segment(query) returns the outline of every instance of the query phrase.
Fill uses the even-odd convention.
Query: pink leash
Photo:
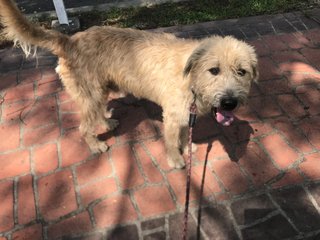
[[[188,144],[188,150],[187,173],[186,192],[186,199],[185,204],[184,219],[183,238],[181,239],[186,240],[187,236],[188,228],[188,218],[189,212],[188,214],[189,206],[190,189],[191,181],[191,175],[192,155],[192,133],[194,125],[195,125],[197,113],[197,107],[195,103],[195,98],[194,96],[194,100],[190,107],[189,127]]]

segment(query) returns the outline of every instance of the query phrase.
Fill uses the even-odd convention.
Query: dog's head
[[[187,62],[184,71],[184,77],[190,77],[190,83],[194,90],[201,105],[201,111],[207,112],[214,108],[216,114],[216,120],[224,125],[230,125],[233,120],[233,111],[238,106],[246,102],[252,82],[258,80],[257,61],[257,57],[253,48],[247,44],[232,37],[214,37],[204,40],[192,53]]]

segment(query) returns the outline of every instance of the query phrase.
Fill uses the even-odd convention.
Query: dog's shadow
[[[111,100],[108,104],[108,109],[112,109],[112,118],[119,120],[119,126],[114,131],[102,133],[98,136],[100,140],[105,141],[113,136],[120,137],[130,134],[131,141],[137,141],[144,137],[146,138],[151,137],[161,138],[162,134],[162,108],[158,105],[150,101],[143,99],[139,100],[130,95],[128,96]],[[237,162],[244,154],[251,135],[255,132],[248,122],[236,118],[233,124],[227,128],[220,125],[214,120],[212,116],[208,115],[198,118],[193,133],[193,142],[201,144],[207,144],[209,145],[218,140],[231,160]],[[152,127],[155,128],[153,135],[147,136],[149,132],[145,124],[140,131],[138,130],[141,123],[147,121],[152,121]]]

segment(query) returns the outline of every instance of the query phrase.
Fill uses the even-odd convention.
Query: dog
[[[80,131],[93,152],[102,152],[107,151],[108,147],[105,142],[99,141],[94,131],[96,125],[101,124],[110,132],[117,127],[118,121],[111,118],[105,104],[105,96],[109,94],[114,86],[137,97],[150,100],[161,106],[163,110],[164,136],[168,162],[171,167],[182,168],[186,165],[181,153],[187,144],[189,112],[189,106],[195,100],[199,115],[209,114],[214,109],[216,121],[224,125],[230,125],[234,119],[233,112],[239,105],[245,104],[252,82],[257,80],[258,76],[257,65],[257,58],[254,48],[246,43],[229,36],[224,37],[214,36],[201,40],[183,39],[177,38],[173,35],[164,33],[152,33],[147,31],[109,27],[92,27],[85,31],[69,36],[53,30],[46,30],[31,23],[22,15],[12,0],[0,0],[0,13],[6,36],[21,46],[26,55],[30,54],[32,46],[41,47],[49,50],[59,57],[57,71],[66,90],[80,107],[81,115]]]

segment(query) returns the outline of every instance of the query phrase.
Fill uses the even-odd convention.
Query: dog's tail
[[[48,49],[55,54],[62,57],[69,41],[69,37],[59,32],[51,30],[47,30],[35,25],[28,21],[26,17],[20,12],[15,3],[11,0],[0,0],[0,12],[1,24],[5,27],[4,32],[9,40],[13,40],[15,44],[19,44],[24,52],[28,56],[31,52],[32,46],[37,46]]]

